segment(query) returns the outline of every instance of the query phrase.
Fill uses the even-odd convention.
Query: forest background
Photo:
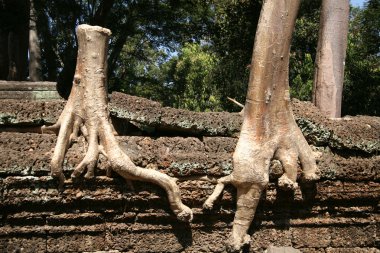
[[[37,43],[40,50],[39,64],[41,80],[58,81],[58,90],[62,96],[68,97],[75,69],[77,49],[76,26],[84,23],[108,27],[112,32],[109,48],[108,63],[108,91],[118,91],[159,101],[164,105],[197,111],[237,111],[241,109],[229,101],[226,97],[231,97],[243,103],[246,94],[254,37],[263,0],[108,0],[65,0],[49,1],[45,0],[15,1],[13,8],[4,5],[5,0],[0,7],[0,32],[6,32],[19,23],[29,22],[29,17],[18,3],[28,2],[35,9],[31,18],[36,21]],[[380,0],[368,0],[360,7],[351,6],[343,96],[342,115],[373,115],[380,116]],[[314,73],[314,68],[319,28],[320,0],[303,0],[300,9],[292,41],[289,77],[292,97],[310,102]]]

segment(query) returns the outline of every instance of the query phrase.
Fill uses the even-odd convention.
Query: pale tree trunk
[[[228,244],[230,251],[240,251],[242,246],[249,243],[250,237],[247,232],[252,221],[262,192],[266,187],[269,181],[269,165],[272,158],[278,159],[282,164],[284,172],[278,183],[282,189],[293,190],[298,186],[296,182],[297,176],[297,163],[299,158],[303,171],[302,176],[305,182],[318,179],[316,162],[312,151],[294,120],[290,103],[288,77],[289,54],[291,38],[294,27],[300,0],[284,0],[280,1],[266,0],[263,5],[258,26],[256,33],[248,89],[244,111],[244,117],[240,135],[233,157],[234,168],[232,174],[219,180],[213,194],[205,201],[204,208],[211,208],[214,202],[222,191],[225,184],[232,183],[237,189],[237,207],[231,236]]]
[[[37,26],[37,16],[36,11],[34,5],[34,0],[30,0],[30,12],[29,35],[29,75],[30,81],[38,81],[42,80],[41,71],[41,55],[40,44],[38,39]]]
[[[327,116],[331,118],[337,118],[341,117],[341,112],[342,96],[344,77],[344,65],[346,53],[349,15],[349,0],[323,0],[322,3],[319,36],[315,66],[315,70],[313,90],[313,103]]]
[[[59,178],[61,188],[65,180],[62,169],[62,165],[66,151],[74,139],[77,138],[78,133],[82,133],[88,143],[86,155],[80,164],[78,164],[71,176],[74,178],[78,177],[86,170],[85,178],[92,178],[94,175],[94,170],[100,153],[107,158],[111,169],[123,177],[128,180],[139,180],[153,183],[158,185],[166,190],[171,208],[178,218],[185,221],[192,220],[192,211],[181,202],[179,189],[176,183],[176,180],[167,175],[155,170],[142,168],[135,166],[128,156],[122,151],[114,135],[112,126],[110,122],[107,100],[107,86],[106,84],[107,68],[106,64],[108,39],[111,33],[109,30],[98,26],[81,25],[77,27],[78,51],[77,61],[72,90],[66,105],[58,121],[55,125],[48,127],[43,127],[43,132],[50,131],[59,131],[57,142],[52,158],[51,165],[51,172],[53,177]]]

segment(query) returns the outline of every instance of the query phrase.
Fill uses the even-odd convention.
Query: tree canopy
[[[109,45],[108,62],[108,87],[110,91],[120,91],[157,100],[166,105],[200,111],[240,110],[240,108],[228,101],[227,96],[244,103],[249,73],[254,37],[262,4],[262,0],[208,0],[204,1],[192,0],[67,0],[52,1],[33,0],[37,16],[36,22],[41,51],[41,67],[43,80],[58,81],[59,92],[66,98],[71,88],[77,53],[77,40],[74,29],[80,24],[99,25],[110,29],[112,33]],[[353,115],[357,114],[380,115],[379,106],[380,61],[379,40],[380,0],[368,0],[362,9],[351,7],[350,27],[346,63],[342,113]],[[292,97],[310,101],[319,23],[320,1],[304,0],[301,5],[292,42],[289,78]],[[1,16],[0,31],[6,31],[25,18],[16,7],[27,0],[4,1],[0,8]]]

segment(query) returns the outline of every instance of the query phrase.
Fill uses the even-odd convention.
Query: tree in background
[[[359,114],[372,115],[380,115],[380,111],[376,108],[380,108],[379,100],[380,94],[379,88],[380,81],[379,68],[380,64],[379,49],[379,45],[380,41],[379,36],[380,19],[379,0],[370,0],[365,4],[363,9],[351,7],[350,14],[347,50],[345,65],[345,75],[343,89],[342,115],[355,115]],[[290,64],[290,84],[292,97],[302,100],[310,101],[311,99],[314,68],[318,34],[314,32],[318,29],[320,13],[320,1],[314,1],[306,0],[301,2],[300,12],[296,22],[295,32],[293,37]]]
[[[249,77],[252,52],[252,43],[253,43],[262,5],[262,1],[254,0],[239,0],[235,1],[225,0],[216,0],[212,2],[215,10],[214,19],[214,25],[212,29],[210,41],[218,59],[218,63],[215,67],[213,76],[215,84],[221,95],[221,104],[224,110],[235,111],[240,109],[226,99],[232,97],[239,101],[244,101],[247,90],[247,84]]]
[[[344,65],[346,54],[349,14],[349,0],[322,0],[322,2],[319,35],[315,65],[315,70],[312,101],[326,116],[333,118],[340,118],[341,116],[342,95],[343,91],[344,71]]]
[[[164,7],[162,16],[175,16],[177,20],[175,25],[178,37],[172,37],[170,42],[167,37],[158,48],[154,42],[148,47],[161,54],[158,64],[150,60],[157,58],[145,46],[148,40],[133,47],[127,40],[126,44],[131,56],[122,56],[123,60],[129,58],[129,61],[118,62],[114,71],[115,75],[111,80],[111,89],[116,90],[120,88],[132,94],[145,96],[149,98],[162,97],[161,101],[168,106],[199,110],[240,110],[227,100],[228,96],[243,100],[245,96],[251,58],[250,54],[254,35],[261,7],[261,2],[256,0],[244,1],[224,1],[183,1],[182,5],[172,13],[169,8],[166,12]],[[212,94],[207,104],[194,93],[193,88],[189,87],[186,99],[186,103],[180,102],[185,94],[177,93],[181,86],[186,85],[186,78],[189,80],[190,76],[200,78],[200,73],[196,73],[195,65],[187,64],[180,64],[181,70],[187,77],[179,77],[177,66],[178,57],[184,57],[189,51],[186,47],[191,44],[203,45],[198,48],[208,54],[212,54],[217,63],[213,64],[213,70],[207,62],[201,64],[207,66],[207,81],[202,84],[205,94]],[[147,78],[141,83],[141,75],[132,81],[128,76],[135,76],[136,71],[125,66],[136,66],[130,62],[136,62],[132,58],[136,59],[146,65],[145,70],[151,70],[157,73],[157,66],[163,72],[159,75],[148,73],[144,74]],[[201,59],[208,61],[209,57],[199,57],[197,61],[199,66]],[[150,57],[137,59],[135,55],[140,56],[145,55]],[[161,32],[165,36],[165,32],[170,31],[163,28]],[[124,74],[122,79],[119,75],[128,71],[128,74]],[[141,36],[142,39],[148,33],[144,32]],[[138,50],[144,45],[145,51]],[[177,99],[173,97],[173,93],[178,95]],[[174,74],[177,70],[177,74],[174,81]],[[168,63],[162,62],[163,58]],[[200,22],[197,26],[194,22]],[[137,82],[139,86],[133,86]],[[192,57],[196,56],[193,51]],[[136,49],[131,51],[131,47]],[[156,94],[151,93],[156,90]],[[200,88],[197,92],[201,92]]]
[[[117,62],[117,66],[114,70],[113,77],[111,80],[112,85],[111,90],[118,90],[130,94],[140,96],[164,103],[166,105],[172,105],[172,94],[168,85],[170,82],[168,72],[169,74],[170,64],[169,59],[171,53],[163,48],[155,49],[153,45],[148,41],[141,38],[145,35],[137,34],[127,40],[124,45]]]
[[[123,74],[124,66],[121,66],[120,57],[125,45],[130,44],[129,40],[135,41],[135,52],[133,56],[138,60],[145,61],[148,57],[142,49],[148,46],[152,49],[166,48],[173,51],[185,42],[192,41],[198,41],[207,32],[204,28],[210,22],[209,17],[210,6],[206,3],[194,0],[168,1],[154,1],[142,0],[134,1],[114,0],[112,7],[105,8],[105,1],[92,1],[90,5],[87,1],[69,1],[46,2],[43,6],[47,15],[49,33],[57,38],[53,43],[59,59],[58,69],[62,69],[59,75],[58,84],[62,95],[67,97],[71,88],[72,79],[74,74],[77,45],[75,35],[65,30],[68,29],[73,30],[78,24],[87,23],[94,25],[99,25],[99,21],[113,32],[114,36],[110,42],[108,60],[108,78],[111,90],[122,90],[120,78]],[[108,15],[101,14],[108,11]],[[106,16],[106,18],[99,18],[99,16]],[[99,11],[106,9],[107,11]]]
[[[221,110],[219,94],[218,88],[213,81],[213,71],[218,63],[215,54],[210,50],[208,46],[204,46],[194,43],[186,43],[177,57],[173,59],[172,82],[167,85],[171,85],[174,93],[174,106],[195,111],[216,111]]]
[[[291,86],[290,93],[292,98],[296,98],[303,101],[311,101],[311,97],[313,82],[314,62],[310,53],[298,52],[291,52],[290,59],[290,63],[291,67],[290,72],[290,78]]]
[[[78,24],[85,23],[101,25],[112,30],[113,34],[108,53],[108,78],[110,91],[121,91],[159,101],[165,105],[200,110],[221,110],[235,111],[240,109],[228,101],[227,96],[244,102],[250,68],[252,44],[262,3],[262,0],[209,0],[205,1],[189,0],[172,1],[166,0],[153,1],[145,0],[106,0],[83,1],[70,0],[60,1],[33,0],[36,16],[37,35],[41,51],[41,74],[43,80],[58,81],[59,92],[66,98],[69,94],[75,69],[77,46],[77,39],[73,31]],[[376,104],[377,86],[378,46],[376,42],[378,38],[378,0],[370,0],[364,9],[352,14],[347,55],[345,82],[343,98],[343,114],[379,114]],[[314,71],[313,63],[316,57],[316,52],[320,12],[321,0],[302,0],[292,42],[289,78],[292,97],[310,101]],[[173,95],[179,87],[184,85],[185,78],[177,76],[174,81],[174,75],[179,57],[190,43],[200,45],[198,52],[212,55],[216,61],[212,66],[207,63],[200,63],[201,59],[208,61],[206,57],[197,59],[197,65],[207,65],[207,81],[202,84],[205,94],[212,94],[210,102],[206,107],[205,100],[195,96],[195,92],[189,92],[196,86],[189,87],[186,105]],[[23,0],[3,0],[0,9],[2,13],[0,17],[0,48],[8,48],[8,35],[14,21],[20,22],[23,18],[16,18],[21,9],[10,7],[5,11],[4,6],[10,3],[14,6]],[[8,60],[8,50],[0,50],[0,79],[7,79],[9,73]],[[196,76],[194,65],[181,64],[181,72],[189,76]],[[369,97],[365,102],[360,97]]]
[[[295,26],[295,30],[293,35],[291,48],[290,61],[289,77],[291,97],[299,99],[303,101],[311,101],[314,72],[314,63],[316,54],[316,50],[318,38],[318,33],[315,32],[319,29],[320,9],[321,0],[303,0],[301,4]]]
[[[30,0],[30,10],[29,33],[29,80],[32,81],[40,81],[42,80],[41,69],[41,52],[37,29],[37,15],[34,2],[36,0]]]
[[[27,74],[28,50],[29,15],[29,0],[1,0],[0,3],[0,80],[14,80],[21,81],[26,80]]]
[[[359,114],[380,116],[380,26],[380,0],[371,0],[366,3],[363,9],[353,8],[351,15],[351,19],[349,31],[346,65],[344,90],[342,111],[343,115],[355,115]]]

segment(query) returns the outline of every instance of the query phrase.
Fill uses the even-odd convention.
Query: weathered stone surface
[[[56,122],[66,102],[60,100],[56,101],[32,101],[24,100],[4,99],[0,99],[0,125],[4,127],[9,127],[9,128],[17,126],[17,127],[30,126],[41,126],[44,124],[52,124]]]
[[[360,116],[346,116],[340,119],[329,119],[323,116],[315,106],[309,102],[302,102],[297,100],[293,100],[293,110],[298,126],[300,127],[308,142],[318,146],[328,146],[335,149],[359,150],[369,153],[379,151],[380,147],[380,117]]]
[[[328,248],[326,249],[326,253],[379,253],[380,251],[378,248],[365,248],[356,247],[352,248]]]
[[[292,244],[292,235],[290,230],[286,228],[278,228],[280,229],[274,228],[272,228],[268,227],[270,228],[263,228],[259,230],[255,231],[253,231],[251,247],[250,248],[250,252],[258,252],[263,250],[264,249],[268,249],[268,252],[269,253],[269,247],[272,246],[272,249],[275,250],[276,246],[280,247],[291,246]],[[275,253],[277,251],[271,251]]]
[[[50,100],[61,99],[61,98],[56,89],[56,82],[33,82],[21,81],[23,82],[17,81],[0,81],[0,99],[15,99],[38,100]]]
[[[1,238],[0,241],[0,252],[20,252],[25,253],[46,252],[46,237],[44,236],[39,237],[37,236],[27,236],[23,237],[15,237]]]
[[[56,139],[54,135],[30,133],[16,133],[2,132],[0,136],[0,166],[1,220],[0,237],[6,248],[21,247],[27,238],[31,240],[44,238],[47,252],[105,251],[116,250],[123,252],[224,252],[227,238],[234,211],[234,188],[228,187],[214,210],[205,214],[200,207],[215,186],[211,183],[190,178],[196,176],[220,177],[232,171],[231,156],[237,139],[226,137],[206,137],[201,139],[192,137],[162,137],[124,136],[118,138],[125,152],[140,166],[153,168],[183,179],[179,184],[184,202],[194,208],[194,221],[190,226],[176,221],[170,211],[164,191],[155,185],[133,182],[133,191],[120,177],[108,178],[103,171],[98,170],[98,177],[89,181],[81,179],[75,182],[67,179],[63,193],[57,191],[57,183],[49,175],[50,156]],[[251,252],[263,252],[269,245],[282,246],[292,246],[306,252],[321,252],[326,249],[358,248],[372,249],[378,245],[375,226],[379,217],[376,213],[376,203],[380,197],[379,168],[379,156],[351,156],[345,157],[331,153],[330,149],[324,149],[319,162],[322,178],[314,187],[297,192],[293,195],[280,192],[276,186],[276,179],[281,175],[281,168],[272,171],[270,184],[257,212],[252,232]],[[83,156],[83,142],[79,139],[68,152],[64,167],[67,177]],[[99,167],[104,168],[106,163],[102,162]],[[69,240],[70,244],[64,244],[64,240]]]
[[[330,229],[326,227],[313,227],[309,228],[304,228],[303,230],[295,229],[291,228],[294,245],[294,247],[299,248],[309,247],[312,248],[323,248],[328,247],[331,243],[331,238]]]
[[[63,252],[74,252],[93,251],[97,251],[106,249],[105,238],[105,234],[103,233],[97,234],[99,233],[91,234],[77,234],[79,233],[67,234],[58,235],[48,235],[47,238],[46,248],[46,252],[58,253]]]
[[[299,250],[303,253],[325,253],[325,249],[323,248],[302,248]]]
[[[267,249],[267,253],[300,253],[302,252],[298,250],[291,247],[279,247],[271,246]]]
[[[115,92],[111,95],[110,111],[118,131],[124,135],[126,130],[130,134],[136,131],[146,134],[162,135],[223,136],[237,136],[239,132],[241,123],[241,116],[236,113],[219,112],[211,113],[199,113],[176,109],[162,107],[159,103],[146,99]],[[380,118],[364,116],[346,117],[340,120],[330,120],[320,114],[318,110],[310,103],[294,100],[293,105],[296,120],[309,143],[318,146],[328,146],[333,149],[362,151],[366,153],[380,152]],[[0,126],[9,128],[18,126],[39,126],[45,124],[53,124],[56,120],[64,106],[64,102],[50,101],[25,101],[5,99],[0,101]]]
[[[137,165],[158,170],[180,179],[179,184],[183,201],[194,209],[194,221],[189,225],[176,220],[169,207],[165,192],[157,186],[134,181],[131,186],[115,174],[110,178],[105,176],[106,161],[101,157],[95,180],[66,180],[63,191],[57,191],[58,183],[50,177],[50,159],[56,140],[56,135],[41,134],[37,131],[41,124],[52,124],[64,106],[63,102],[23,102],[11,100],[0,100],[1,124],[0,144],[0,252],[126,252],[226,252],[225,243],[231,230],[235,207],[235,191],[232,186],[228,186],[212,211],[202,211],[202,204],[214,188],[214,183],[201,178],[207,176],[211,181],[232,172],[232,156],[237,140],[236,135],[240,126],[240,115],[225,113],[197,113],[163,107],[159,104],[148,100],[117,93],[112,96],[111,113],[119,131],[131,135],[118,137],[121,147]],[[379,241],[380,157],[378,152],[379,134],[379,119],[372,117],[354,117],[350,120],[332,121],[321,116],[316,109],[302,102],[294,101],[294,110],[298,121],[310,143],[315,144],[314,150],[319,152],[318,165],[321,171],[321,179],[314,185],[302,185],[294,194],[280,191],[277,186],[277,179],[282,173],[282,168],[278,161],[272,161],[269,187],[260,202],[250,233],[252,241],[246,252],[264,252],[269,246],[292,247],[304,252],[318,253],[359,252],[378,252]],[[85,149],[82,137],[68,150],[64,165],[64,171],[67,178],[83,157]],[[10,132],[6,130],[23,131],[27,133]]]
[[[124,136],[118,138],[123,149],[137,165],[144,167],[150,167],[158,169],[170,175],[180,177],[199,175],[221,176],[229,174],[232,170],[232,155],[237,139],[227,137],[206,137],[202,139],[191,137],[161,137],[157,138],[137,136]],[[1,132],[0,137],[0,175],[37,176],[43,175],[48,176],[50,169],[50,159],[55,143],[56,136],[47,134]],[[380,176],[380,155],[368,156],[345,156],[332,153],[329,149],[321,150],[321,156],[318,163],[322,179],[350,181],[377,181]],[[64,169],[69,173],[83,157],[84,152],[83,139],[80,138],[68,151]],[[271,178],[278,178],[282,172],[281,166],[273,162]],[[101,161],[98,167],[103,168],[107,165]]]
[[[376,237],[379,236],[377,233],[375,224],[361,227],[337,227],[331,228],[331,246],[337,248],[343,248],[364,247],[375,247]]]

